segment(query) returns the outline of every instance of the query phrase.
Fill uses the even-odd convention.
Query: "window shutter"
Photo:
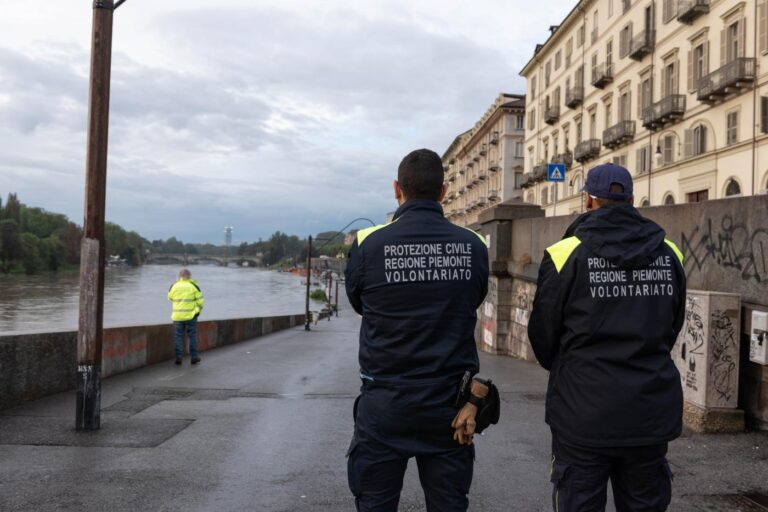
[[[642,160],[643,153],[643,149],[642,148],[636,150],[636,173],[638,174],[642,173],[643,169]]]
[[[693,131],[689,129],[684,131],[684,154],[686,158],[693,156]]]
[[[726,29],[722,29],[720,37],[720,63],[721,67],[725,65],[727,61],[727,44]]]
[[[641,101],[638,100],[642,97],[642,82],[640,82],[637,88],[638,92],[637,113],[637,117],[639,120],[642,116],[642,108]]]
[[[738,47],[739,53],[736,57],[741,58],[746,55],[745,50],[746,40],[745,36],[746,18],[742,18],[738,23],[737,27]]]
[[[694,89],[694,70],[693,53],[690,49],[688,52],[687,79],[687,84],[688,92],[692,92]]]
[[[680,60],[675,60],[674,69],[673,91],[670,91],[670,94],[679,94],[679,87],[680,65]]]
[[[710,42],[706,41],[703,46],[703,59],[704,63],[703,70],[704,75],[709,74],[710,68]]]
[[[768,133],[768,97],[762,95],[761,100],[761,113],[760,111],[761,119],[761,133]]]
[[[664,144],[663,163],[666,164],[672,163],[674,160],[674,137],[669,135],[664,138]]]
[[[768,48],[768,9],[767,0],[760,1],[758,12],[759,22],[759,52],[765,52]]]

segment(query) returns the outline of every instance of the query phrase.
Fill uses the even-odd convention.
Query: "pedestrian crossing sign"
[[[547,181],[554,182],[565,182],[566,165],[563,163],[549,163],[547,167]]]

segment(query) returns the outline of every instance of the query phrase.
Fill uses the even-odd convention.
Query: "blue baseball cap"
[[[625,201],[633,196],[633,183],[631,175],[627,169],[619,165],[611,163],[598,165],[589,171],[583,190],[594,197],[619,201]],[[622,193],[611,192],[611,186],[615,184],[620,185],[623,189]]]

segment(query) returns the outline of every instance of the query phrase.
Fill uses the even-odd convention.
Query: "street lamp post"
[[[77,345],[76,431],[91,431],[100,429],[101,370],[103,335],[103,314],[105,267],[105,212],[107,165],[113,11],[126,0],[95,0],[93,4],[91,61],[89,89],[88,129],[83,236],[81,247],[79,315]]]
[[[308,239],[307,251],[306,272],[306,286],[305,309],[305,331],[311,331],[310,324],[310,292],[311,270],[312,246],[312,236],[310,235]]]

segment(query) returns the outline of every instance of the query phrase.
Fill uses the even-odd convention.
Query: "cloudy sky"
[[[508,0],[467,2],[451,0],[128,0],[115,14],[107,207],[107,218],[152,239],[176,236],[191,242],[223,242],[223,225],[233,225],[235,242],[256,240],[278,230],[300,235],[338,229],[357,216],[369,217],[378,222],[395,206],[390,185],[400,160],[409,150],[425,146],[442,153],[458,133],[470,127],[501,92],[524,92],[524,81],[517,75],[537,43],[546,40],[549,25],[559,23],[576,0]],[[15,191],[23,202],[65,214],[80,224],[82,218],[91,14],[91,0],[56,0],[30,6],[29,0],[0,0],[0,196]]]

